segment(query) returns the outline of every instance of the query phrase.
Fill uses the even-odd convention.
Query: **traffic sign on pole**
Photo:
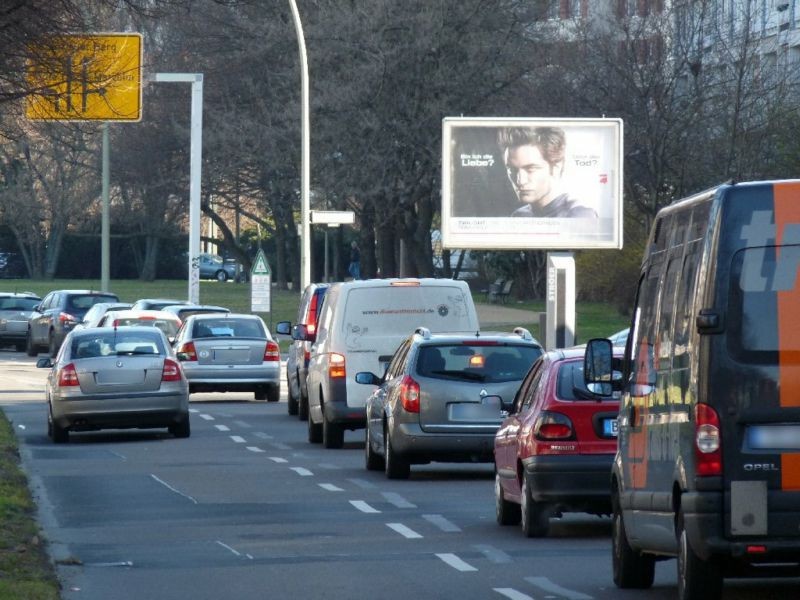
[[[259,249],[251,270],[251,312],[271,312],[271,271],[265,255],[262,249]]]

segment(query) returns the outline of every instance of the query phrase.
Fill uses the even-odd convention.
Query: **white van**
[[[309,409],[308,428],[308,442],[321,443],[328,448],[342,447],[345,429],[357,429],[365,427],[365,403],[372,389],[355,382],[354,375],[362,370],[383,374],[385,365],[401,342],[418,327],[426,327],[432,332],[475,332],[479,330],[478,317],[467,282],[448,279],[372,279],[332,284],[326,295],[308,365],[307,381]]]

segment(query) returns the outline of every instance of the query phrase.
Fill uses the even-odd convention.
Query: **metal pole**
[[[101,233],[101,291],[108,292],[110,283],[110,165],[109,123],[105,122],[102,129],[102,210]]]
[[[305,289],[310,283],[311,276],[310,259],[311,246],[310,241],[310,152],[309,113],[309,81],[307,55],[302,25],[298,9],[295,0],[289,0],[291,7],[298,43],[301,64],[302,102],[301,133],[302,140],[301,161],[301,224],[302,228],[301,267],[301,290]]]

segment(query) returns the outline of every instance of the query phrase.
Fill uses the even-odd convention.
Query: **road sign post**
[[[271,312],[271,271],[267,260],[263,250],[259,249],[254,262],[251,272],[251,312]]]

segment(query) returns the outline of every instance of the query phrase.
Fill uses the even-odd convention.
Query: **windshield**
[[[538,346],[524,345],[509,345],[501,344],[491,345],[460,343],[447,345],[431,345],[421,347],[417,363],[419,375],[439,379],[454,379],[478,381],[488,383],[497,383],[523,379],[534,361],[543,353]]]
[[[90,335],[74,336],[71,343],[70,350],[71,357],[76,359],[133,354],[152,354],[163,355],[167,353],[163,343],[163,338],[158,334],[153,334],[146,332],[135,332],[122,330],[100,333],[94,332]]]
[[[37,298],[9,297],[0,298],[0,310],[32,311],[33,307],[37,305],[41,300]]]

